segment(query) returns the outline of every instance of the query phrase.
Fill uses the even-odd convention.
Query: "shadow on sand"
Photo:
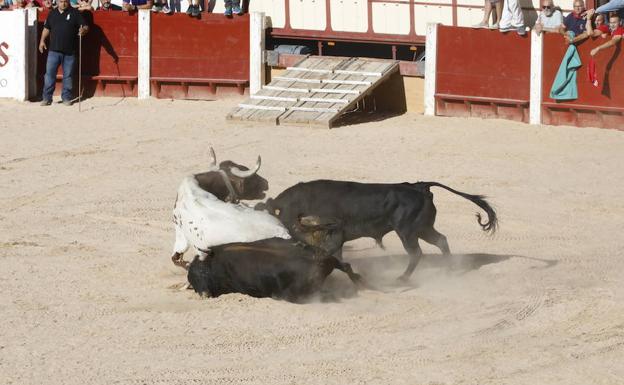
[[[372,289],[382,292],[401,292],[416,289],[419,285],[414,277],[407,281],[401,281],[397,279],[407,266],[409,257],[405,255],[387,255],[375,257],[347,258],[344,260],[349,262],[357,273],[361,274]],[[522,259],[536,262],[530,269],[546,269],[555,266],[559,261],[512,254],[469,253],[471,254],[456,254],[449,257],[445,257],[439,254],[424,254],[414,274],[423,269],[437,269],[444,270],[447,275],[458,277],[487,265],[498,263],[513,259]],[[323,287],[323,300],[338,301],[343,298],[350,298],[356,296],[358,290],[342,272],[335,271],[327,279]]]

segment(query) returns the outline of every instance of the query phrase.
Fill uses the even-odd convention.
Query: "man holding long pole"
[[[57,0],[58,7],[50,11],[45,22],[39,45],[39,50],[42,54],[47,47],[46,40],[50,36],[49,50],[47,60],[42,99],[41,106],[47,106],[51,104],[56,82],[56,75],[59,65],[62,65],[63,71],[63,88],[61,97],[64,105],[72,106],[73,72],[77,58],[77,35],[82,36],[88,32],[88,27],[79,11],[69,6],[69,0]]]

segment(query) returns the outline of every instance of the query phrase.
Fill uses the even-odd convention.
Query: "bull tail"
[[[474,203],[484,211],[485,211],[488,217],[488,221],[484,222],[480,213],[476,213],[477,220],[483,231],[489,232],[491,234],[495,233],[498,226],[498,219],[495,211],[485,199],[485,195],[473,195],[461,192],[437,182],[419,182],[411,185],[414,187],[419,188],[440,187],[445,189],[448,191],[458,195]]]

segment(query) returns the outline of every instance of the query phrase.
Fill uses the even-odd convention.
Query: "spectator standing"
[[[501,19],[499,24],[501,32],[508,32],[514,30],[520,35],[526,35],[524,20],[521,7],[518,0],[504,0],[503,9]]]
[[[562,13],[559,8],[554,6],[553,0],[542,0],[542,11],[539,15],[534,26],[534,30],[539,34],[542,32],[559,32],[560,27],[563,23],[563,17]]]
[[[91,4],[90,0],[79,0],[78,5],[76,8],[80,11],[82,12],[85,11],[93,11],[93,8]]]
[[[74,65],[76,61],[77,41],[77,36],[86,34],[89,31],[80,12],[70,7],[69,0],[58,0],[58,7],[50,11],[44,25],[39,45],[39,50],[42,54],[48,48],[46,44],[46,39],[50,36],[50,45],[47,60],[42,99],[41,105],[46,106],[51,105],[56,79],[56,74],[60,64],[63,69],[63,82],[62,99],[64,105],[72,105],[73,73]]]
[[[593,58],[598,52],[616,45],[621,41],[624,34],[624,28],[620,24],[621,21],[619,16],[614,14],[610,17],[609,21],[609,25],[611,37],[609,41],[591,50],[590,54]]]
[[[593,15],[594,10],[589,10],[587,14],[587,20],[586,27],[588,35],[592,37],[599,37],[606,38],[610,33],[609,26],[605,22],[605,18],[604,14],[596,14],[595,23],[596,24],[592,25],[592,20],[591,16]]]
[[[167,3],[167,0],[154,0],[154,4],[152,8],[152,11],[157,13],[160,12],[168,14],[172,12],[171,11]]]
[[[573,11],[564,18],[563,24],[561,29],[561,33],[568,37],[567,31],[572,31],[577,37],[581,35],[585,32],[586,23],[585,14],[585,6],[583,0],[574,0],[573,7]]]
[[[483,20],[479,23],[473,26],[473,28],[486,28],[499,29],[499,22],[502,14],[503,0],[485,0],[484,9],[484,15]],[[492,15],[492,26],[490,27],[489,23],[490,15]]]
[[[13,0],[12,3],[11,9],[32,8],[37,8],[42,10],[43,8],[43,3],[39,0]]]
[[[561,31],[567,44],[575,44],[588,38],[589,36],[586,29],[587,23],[587,18],[591,19],[591,15],[593,12],[588,17],[584,2],[583,0],[575,0],[573,4],[573,11],[564,18],[564,22],[562,26]],[[574,32],[574,37],[567,33],[567,31]]]
[[[100,4],[97,9],[97,10],[102,11],[119,11],[123,9],[119,6],[115,5],[111,3],[111,0],[102,0]]]
[[[225,5],[225,9],[224,14],[227,17],[232,17],[233,14],[239,15],[243,14],[242,10],[240,6],[240,0],[224,0]]]
[[[153,1],[151,0],[123,0],[122,10],[129,12],[137,11],[139,9],[146,9],[150,10],[153,6]]]
[[[200,13],[200,9],[199,0],[189,0],[189,5],[186,12],[189,16],[195,17],[199,17]]]

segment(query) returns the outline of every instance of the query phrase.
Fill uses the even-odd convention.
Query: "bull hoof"
[[[180,253],[174,253],[174,254],[171,258],[171,259],[174,264],[175,265],[183,268],[186,270],[188,270],[189,263],[183,259],[183,255]]]
[[[397,278],[398,281],[402,283],[406,283],[409,282],[410,278],[410,276],[404,274]]]

